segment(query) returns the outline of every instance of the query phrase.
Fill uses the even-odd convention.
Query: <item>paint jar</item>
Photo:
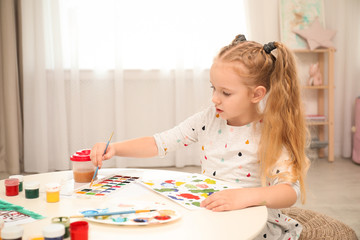
[[[34,199],[39,197],[39,191],[40,183],[38,182],[25,182],[24,185],[25,193],[25,197],[28,199]]]
[[[52,203],[59,202],[60,196],[60,184],[58,183],[49,183],[45,185],[46,189],[46,199],[48,203]]]
[[[63,240],[65,232],[65,228],[63,224],[55,223],[53,224],[51,224],[44,227],[43,228],[42,232],[45,240]]]
[[[5,179],[4,184],[5,184],[6,192],[6,196],[17,196],[19,193],[19,180],[17,179]]]
[[[18,179],[19,181],[19,192],[22,192],[23,190],[23,177],[24,179],[23,175],[13,175],[8,178],[10,179]]]
[[[73,240],[88,240],[88,231],[89,225],[88,227],[88,222],[84,221],[77,221],[70,224],[70,239]]]
[[[92,150],[86,149],[78,151],[71,156],[70,159],[72,163],[73,174],[75,182],[82,183],[92,182],[91,181],[92,179],[95,171],[95,167],[92,163],[90,157],[90,151]]]
[[[2,240],[21,240],[23,235],[24,229],[21,225],[15,225],[17,226],[4,227],[1,232],[1,236]]]
[[[70,235],[70,231],[69,226],[70,228],[70,218],[68,217],[55,217],[53,218],[52,219],[52,223],[56,223],[63,224],[65,228],[65,231],[64,238],[68,238]]]

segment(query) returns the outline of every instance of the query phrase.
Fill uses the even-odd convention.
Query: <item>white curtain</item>
[[[338,30],[334,42],[337,49],[335,56],[335,67],[334,71],[335,77],[335,143],[335,156],[342,156],[347,158],[351,157],[352,151],[353,134],[351,131],[352,126],[354,126],[354,119],[355,99],[360,96],[360,22],[360,1],[356,0],[347,0],[343,1],[329,0],[325,1],[326,24],[327,28]]]
[[[247,38],[263,43],[280,40],[278,0],[247,0],[244,8],[241,1],[186,1],[175,3],[163,0],[145,1],[84,1],[80,0],[66,1],[22,0],[24,83],[24,159],[26,172],[43,172],[70,168],[69,156],[78,149],[91,148],[94,143],[107,140],[114,130],[113,142],[156,133],[170,128],[210,103],[209,68],[213,57],[222,46],[228,44],[237,33],[245,33]],[[360,95],[360,89],[358,80],[360,65],[359,54],[360,14],[359,0],[338,1],[325,0],[326,27],[338,31],[333,41],[337,49],[335,57],[335,155],[349,157],[351,152],[354,99]],[[116,158],[106,163],[107,167],[181,166],[199,164],[196,145],[191,150],[181,150],[163,159],[132,159]],[[162,12],[167,13],[161,18],[156,18]],[[247,28],[243,26],[246,17]],[[108,45],[113,50],[107,51]]]
[[[235,35],[246,32],[244,25],[244,9],[241,1],[229,0],[218,3],[204,0],[194,1],[186,0],[179,2],[160,0],[149,1],[79,0],[22,0],[24,84],[24,159],[26,172],[43,172],[70,169],[69,157],[77,150],[91,147],[97,142],[106,141],[114,130],[113,142],[148,135],[171,128],[189,116],[199,111],[210,104],[211,92],[209,81],[209,68],[213,58],[221,47],[231,42]],[[105,167],[134,167],[198,165],[197,145],[189,150],[181,150],[164,158],[142,159],[132,159],[116,158],[105,163]]]

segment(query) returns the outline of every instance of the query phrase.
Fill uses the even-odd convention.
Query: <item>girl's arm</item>
[[[129,157],[142,158],[155,157],[158,153],[158,149],[154,138],[149,136],[150,137],[143,137],[126,141],[113,143],[109,144],[106,152],[104,155],[104,151],[106,147],[106,143],[96,143],[93,147],[91,151],[90,157],[92,162],[95,166],[99,166],[101,168],[103,160],[107,160],[112,158],[114,156]]]
[[[292,206],[297,200],[297,196],[296,192],[291,185],[287,184],[278,184],[273,186],[254,188],[248,188],[230,189],[217,192],[211,195],[207,198],[201,203],[201,207],[203,207],[213,211],[225,211],[238,209],[242,209],[247,207],[263,205],[269,208],[284,208]]]

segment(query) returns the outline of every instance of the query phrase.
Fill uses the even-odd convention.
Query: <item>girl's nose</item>
[[[214,92],[212,98],[212,102],[215,104],[219,104],[220,102],[220,100],[217,95],[216,92]]]

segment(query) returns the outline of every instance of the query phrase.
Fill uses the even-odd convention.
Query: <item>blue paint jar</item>
[[[59,223],[54,223],[56,224],[51,224],[44,227],[42,233],[43,231],[43,236],[45,240],[63,240],[63,239],[65,232],[65,227],[64,225]]]

